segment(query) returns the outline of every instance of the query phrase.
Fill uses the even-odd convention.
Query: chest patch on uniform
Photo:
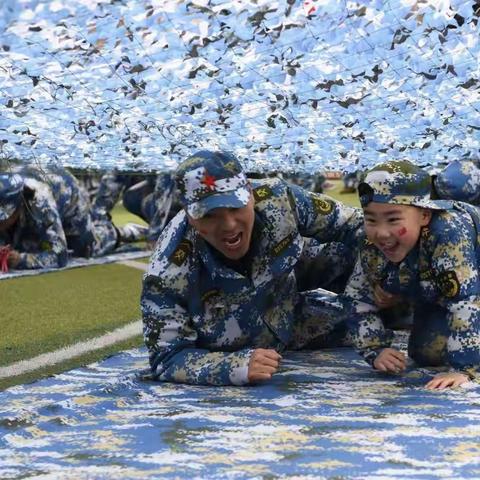
[[[332,202],[319,198],[316,196],[311,196],[311,197],[313,204],[314,209],[316,213],[322,215],[326,215],[332,212],[333,208],[333,206]]]
[[[432,272],[429,270],[421,270],[419,273],[420,282],[421,281],[432,281],[432,276],[433,278]]]
[[[188,240],[182,240],[171,256],[169,258],[170,262],[180,267],[185,261],[191,252],[192,248],[192,243]]]
[[[273,196],[273,192],[271,188],[267,185],[263,185],[254,189],[253,192],[254,198],[257,203],[261,201],[265,200]]]
[[[460,289],[460,285],[455,271],[445,271],[437,276],[436,283],[438,288],[445,297],[450,298],[455,297],[459,293]]]
[[[273,247],[271,251],[274,256],[279,256],[282,252],[286,250],[287,248],[292,242],[295,237],[295,233],[291,233],[280,241],[280,242]]]
[[[204,293],[201,297],[202,304],[203,303],[204,303],[216,296],[220,293],[220,290],[218,289],[213,289]]]

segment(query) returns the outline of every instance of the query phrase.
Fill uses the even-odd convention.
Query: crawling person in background
[[[305,296],[298,289],[295,268],[302,254],[306,237],[312,237],[321,242],[339,242],[355,250],[363,236],[363,221],[360,209],[346,206],[327,196],[310,192],[279,179],[248,180],[238,160],[227,152],[199,151],[181,164],[176,171],[176,183],[184,208],[171,220],[160,236],[145,276],[141,301],[145,341],[148,348],[152,376],[158,380],[193,384],[242,385],[268,380],[278,371],[283,350],[309,347],[334,346],[344,339],[346,325],[340,311],[318,305],[311,311]],[[329,271],[319,271],[317,275],[328,277]]]
[[[122,198],[123,206],[131,213],[143,219],[149,225],[145,230],[145,235],[148,246],[153,249],[155,243],[164,227],[181,208],[178,201],[172,174],[164,171],[154,175],[137,176],[112,172],[108,172],[102,176],[97,194],[93,203],[94,216],[102,218],[108,215],[118,201]]]
[[[478,377],[480,366],[480,280],[479,275],[480,253],[478,232],[480,232],[480,209],[466,203],[431,199],[431,183],[429,175],[422,169],[406,161],[391,161],[377,166],[368,172],[359,189],[360,202],[364,212],[367,240],[361,249],[354,272],[344,292],[343,301],[349,313],[348,321],[354,345],[367,362],[381,372],[400,372],[406,368],[405,354],[391,347],[392,332],[384,327],[375,302],[375,289],[379,287],[388,294],[400,296],[413,307],[413,323],[408,346],[408,355],[420,366],[448,366],[451,370],[436,375],[425,387],[429,389],[441,389],[458,386]]]
[[[44,168],[25,166],[14,172],[0,174],[0,244],[2,251],[3,266],[12,269],[64,268],[68,260],[68,249],[74,256],[87,258],[102,256],[113,252],[120,243],[144,239],[145,227],[129,224],[117,228],[106,214],[101,218],[92,214],[90,202],[74,177],[61,167]]]
[[[0,245],[2,249],[2,262],[5,272],[8,268],[23,269],[35,269],[49,267],[64,267],[67,262],[67,244],[60,217],[54,200],[48,188],[43,185],[37,185],[38,182],[26,182],[22,176],[14,173],[1,173],[0,178]]]
[[[147,228],[132,222],[122,226],[116,226],[113,222],[109,210],[96,211],[90,201],[87,193],[73,175],[60,165],[42,167],[29,165],[22,168],[18,172],[34,190],[47,188],[53,199],[60,218],[66,239],[68,248],[75,257],[100,257],[114,252],[121,244],[144,240]]]

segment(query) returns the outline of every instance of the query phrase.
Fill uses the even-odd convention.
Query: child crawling
[[[468,203],[431,199],[431,179],[427,172],[407,161],[391,161],[377,166],[368,172],[359,189],[360,202],[363,209],[367,239],[360,252],[355,269],[345,290],[344,300],[349,312],[349,324],[354,345],[367,362],[378,370],[386,372],[400,372],[406,368],[406,358],[403,353],[391,347],[392,332],[384,327],[375,301],[377,288],[382,289],[388,295],[398,295],[412,306],[413,323],[408,346],[408,355],[420,366],[450,366],[450,371],[436,375],[426,385],[426,389],[441,389],[458,386],[476,378],[480,371],[480,209]]]

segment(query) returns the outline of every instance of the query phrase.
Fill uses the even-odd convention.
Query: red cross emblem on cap
[[[203,179],[202,178],[201,183],[211,190],[215,190],[215,184],[216,180],[214,176],[210,175],[209,176],[207,172],[205,172]]]

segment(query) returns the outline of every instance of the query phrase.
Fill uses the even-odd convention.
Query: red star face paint
[[[407,233],[407,229],[404,227],[403,227],[397,232],[398,236],[403,236]]]

